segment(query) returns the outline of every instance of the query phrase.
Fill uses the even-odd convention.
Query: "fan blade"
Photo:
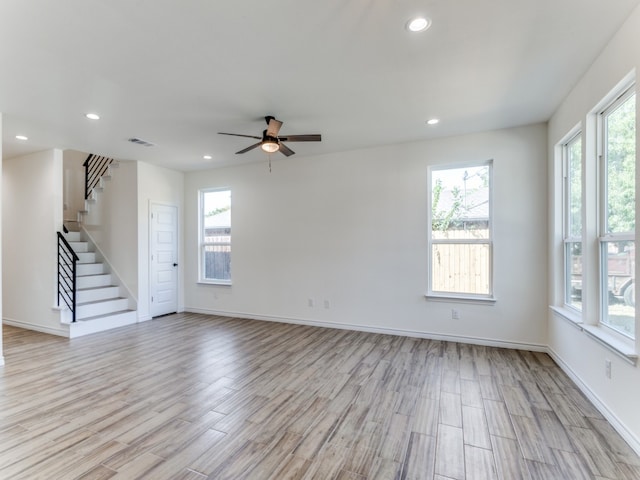
[[[321,141],[321,134],[307,134],[305,135],[296,135],[282,136],[278,138],[282,141],[295,142],[304,142],[317,141]]]
[[[226,135],[243,137],[247,138],[262,139],[262,137],[255,136],[251,135],[238,134],[230,133],[218,132],[218,134]]]
[[[262,144],[262,141],[261,141],[244,149],[240,151],[236,152],[236,154],[242,154],[247,152],[251,150],[256,148]]]
[[[279,121],[272,117],[266,117],[269,118],[268,127],[266,132],[266,136],[277,137],[283,122]]]
[[[281,142],[279,144],[279,151],[288,157],[289,156],[293,155],[295,152]]]

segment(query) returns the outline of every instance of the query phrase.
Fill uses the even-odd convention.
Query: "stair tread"
[[[111,298],[103,299],[99,300],[87,301],[89,302],[78,303],[77,306],[84,306],[88,305],[104,303],[112,301],[124,300],[128,300],[126,298],[122,297],[113,297]]]
[[[99,286],[82,288],[77,288],[76,292],[86,292],[110,288],[118,288],[118,286],[116,285],[107,285],[103,286]]]

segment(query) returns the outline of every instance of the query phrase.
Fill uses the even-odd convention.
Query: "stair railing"
[[[79,258],[69,243],[61,232],[57,232],[58,242],[58,306],[60,306],[62,300],[72,313],[72,322],[76,322],[76,266]]]
[[[93,191],[99,184],[100,180],[107,172],[109,166],[115,161],[111,158],[90,154],[85,161],[83,165],[85,168],[85,199],[89,199],[89,198]]]

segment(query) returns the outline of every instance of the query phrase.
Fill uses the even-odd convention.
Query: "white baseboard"
[[[17,327],[40,332],[64,337],[69,338],[69,333],[68,329],[49,327],[44,326],[22,321],[5,318],[3,318],[3,324],[9,325]]]
[[[580,377],[551,347],[547,347],[547,352],[560,367],[565,372],[597,409],[607,420],[637,454],[640,455],[640,440],[633,432],[629,431],[622,421],[615,415],[599,397]]]
[[[139,315],[137,319],[138,323],[140,323],[152,320],[152,317],[149,315]]]
[[[185,311],[188,312],[222,316],[293,324],[358,331],[416,338],[445,341],[503,348],[543,352],[547,352],[547,345],[498,340],[479,337],[474,337],[409,330],[354,324],[332,322],[264,315],[240,312],[234,312],[203,309],[185,307]]]

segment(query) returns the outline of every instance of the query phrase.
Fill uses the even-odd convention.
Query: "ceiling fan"
[[[321,141],[321,134],[315,134],[279,136],[278,134],[283,123],[272,116],[266,116],[265,120],[267,124],[267,129],[263,131],[262,137],[257,136],[231,133],[218,132],[219,134],[258,139],[259,142],[235,153],[242,154],[259,147],[264,151],[268,153],[274,153],[279,151],[286,156],[290,156],[296,153],[282,142],[302,142]]]

